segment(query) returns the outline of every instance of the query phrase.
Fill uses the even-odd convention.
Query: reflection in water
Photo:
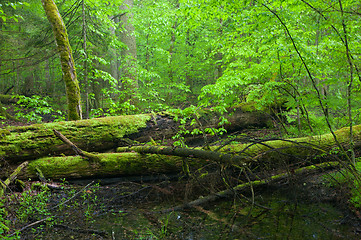
[[[193,208],[187,211],[163,214],[157,213],[159,206],[143,206],[129,210],[125,213],[111,213],[96,219],[95,226],[112,233],[115,239],[232,239],[267,239],[280,240],[289,239],[293,240],[304,239],[361,239],[353,232],[352,221],[345,213],[335,206],[333,202],[322,202],[318,195],[311,195],[307,193],[309,189],[279,188],[259,191],[263,194],[256,195],[253,206],[243,198],[236,200],[218,202],[212,205]],[[162,209],[168,207],[163,205]]]

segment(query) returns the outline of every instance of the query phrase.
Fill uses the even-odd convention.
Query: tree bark
[[[325,135],[307,138],[300,138],[289,140],[281,140],[271,141],[264,143],[258,143],[253,145],[247,144],[238,144],[228,145],[219,152],[206,151],[199,149],[189,149],[173,148],[161,146],[145,146],[125,148],[121,148],[122,153],[108,153],[96,154],[97,162],[89,161],[88,156],[48,157],[30,161],[28,166],[23,172],[20,178],[32,178],[36,177],[36,172],[39,168],[46,178],[57,179],[65,178],[69,179],[73,178],[106,177],[137,175],[143,175],[180,172],[185,168],[199,168],[210,163],[219,163],[223,165],[230,165],[243,167],[257,165],[257,170],[265,170],[274,169],[278,171],[281,169],[288,169],[292,172],[297,170],[300,166],[327,161],[335,161],[336,159],[327,157],[328,152],[337,146],[331,134],[325,134]],[[340,129],[336,133],[341,143],[348,143],[348,129]],[[358,126],[358,139],[361,140],[361,125]],[[185,167],[185,158],[187,159]],[[216,147],[211,150],[215,151]]]
[[[115,153],[108,153],[96,154],[97,162],[89,161],[88,156],[46,157],[31,161],[20,177],[24,179],[36,177],[37,168],[41,170],[45,177],[54,179],[67,178],[111,177],[131,175],[143,175],[180,172],[186,167],[195,168],[199,168],[210,163],[219,163],[223,165],[230,165],[242,167],[246,166],[252,168],[252,166],[256,166],[258,170],[277,170],[288,169],[292,172],[305,165],[321,163],[327,161],[344,160],[343,156],[331,151],[337,150],[337,146],[331,133],[319,136],[300,138],[289,140],[278,140],[249,144],[237,144],[227,145],[218,152],[213,152],[219,147],[213,147],[210,152],[199,149],[189,149],[173,148],[161,146],[141,147],[133,147],[126,149],[121,149],[129,152]],[[349,141],[349,128],[344,128],[335,132],[339,142],[345,147],[348,147]],[[354,139],[358,139],[355,149],[361,149],[361,125],[354,126]],[[187,166],[185,166],[185,157]]]
[[[182,158],[170,156],[160,156],[149,154],[141,154],[133,152],[129,153],[105,153],[97,154],[97,157],[101,160],[95,164],[91,162],[86,158],[80,156],[50,157],[42,158],[32,161],[30,161],[28,167],[22,171],[18,178],[21,179],[37,179],[37,168],[40,169],[46,179],[60,179],[64,178],[68,179],[91,178],[95,177],[98,178],[123,176],[140,175],[147,175],[163,173],[181,172],[183,163]],[[207,162],[204,161],[192,160],[189,164],[194,167],[200,167]]]
[[[69,154],[73,154],[73,151],[65,144],[54,136],[53,129],[58,130],[72,142],[80,148],[86,151],[95,152],[100,152],[114,149],[119,146],[125,146],[132,145],[131,141],[146,142],[156,140],[169,139],[176,134],[178,130],[179,122],[174,121],[172,116],[160,113],[158,115],[146,114],[109,117],[76,121],[60,122],[48,123],[17,127],[8,127],[0,130],[0,157],[7,161],[15,163],[18,161],[31,160],[50,155]],[[247,108],[241,107],[229,118],[230,124],[224,126],[229,133],[235,131],[247,128],[254,127],[260,128],[272,126],[272,121],[269,115],[264,113],[255,111],[250,113]],[[218,128],[219,119],[218,116],[210,111],[205,111],[199,119],[204,127]],[[187,129],[193,128],[188,124]]]
[[[96,154],[98,161],[89,161],[87,156],[78,156],[48,157],[30,161],[21,178],[32,178],[36,176],[36,168],[40,169],[46,178],[58,179],[63,178],[112,177],[122,175],[143,175],[155,173],[161,173],[180,172],[184,166],[184,158],[188,158],[187,163],[190,167],[198,168],[215,161],[224,165],[252,166],[256,164],[258,169],[270,169],[289,168],[294,170],[305,164],[312,164],[331,160],[335,160],[334,156],[339,156],[338,160],[343,158],[342,154],[337,153],[338,147],[332,134],[324,134],[324,135],[286,140],[279,140],[256,142],[249,144],[229,144],[220,149],[218,146],[212,147],[210,152],[199,149],[185,149],[160,146],[123,148],[121,153],[108,153]],[[72,151],[68,146],[64,146],[60,140],[56,139],[52,132],[53,128],[62,129],[61,132],[83,149],[89,148],[120,145],[116,142],[127,136],[147,127],[147,123],[152,122],[151,115],[128,116],[97,119],[36,125],[18,128],[9,128],[1,132],[0,151],[2,158],[8,159],[9,154],[17,148],[19,152],[17,158],[24,157],[26,152],[33,158],[43,150],[48,153],[67,151]],[[349,146],[349,128],[343,128],[334,132],[339,142],[346,150]],[[355,150],[361,149],[361,125],[356,125],[354,129]],[[5,145],[15,138],[21,139],[21,144]]]
[[[122,56],[124,63],[122,71],[122,77],[124,78],[123,83],[123,88],[128,91],[129,96],[127,96],[129,100],[129,98],[135,100],[134,98],[135,94],[138,90],[138,79],[136,66],[137,54],[136,39],[134,33],[135,30],[133,24],[132,25],[133,13],[129,10],[132,9],[134,4],[134,0],[125,0],[121,6],[121,10],[126,11],[126,13],[120,16],[120,22],[122,29],[120,33],[120,38],[122,42],[127,46],[122,52]]]
[[[68,105],[68,120],[78,120],[82,118],[81,102],[81,98],[79,84],[77,78],[74,61],[72,55],[72,51],[69,42],[66,27],[58,10],[56,5],[53,0],[42,0],[42,4],[48,19],[52,27],[60,56],[64,82],[65,82]]]
[[[73,154],[72,149],[65,144],[53,134],[53,128],[59,131],[80,148],[86,151],[102,151],[114,148],[118,146],[118,142],[130,134],[135,133],[141,128],[145,128],[147,122],[151,119],[150,115],[142,114],[144,115],[137,115],[113,117],[75,121],[47,123],[16,127],[8,127],[0,130],[0,158],[12,164],[19,161],[36,159],[43,156],[65,154]]]

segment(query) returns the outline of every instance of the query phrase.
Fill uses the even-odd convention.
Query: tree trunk
[[[337,146],[331,133],[319,136],[300,138],[289,140],[279,140],[250,144],[239,144],[227,145],[218,152],[207,151],[199,149],[185,149],[160,146],[145,146],[125,148],[120,148],[121,153],[105,153],[96,155],[99,161],[95,162],[81,156],[63,157],[53,157],[41,158],[34,161],[30,161],[27,168],[19,178],[34,178],[36,175],[36,168],[40,169],[46,178],[58,179],[63,178],[116,177],[117,176],[142,175],[181,172],[184,168],[186,158],[187,167],[194,168],[198,168],[213,163],[219,163],[223,165],[230,165],[242,167],[246,166],[251,167],[255,166],[259,170],[273,170],[272,172],[276,173],[280,170],[286,169],[292,172],[305,165],[328,161],[335,161],[336,159],[331,155],[327,158],[327,154]],[[340,143],[344,146],[348,146],[349,140],[349,132],[348,128],[343,128],[335,132]],[[361,124],[354,128],[356,134],[354,136],[360,143],[361,137]],[[212,147],[213,151],[219,147]]]
[[[61,17],[56,5],[53,0],[42,0],[42,4],[48,19],[53,29],[54,34],[60,56],[61,63],[64,81],[65,81],[68,104],[68,120],[78,120],[82,118],[81,103],[80,90],[78,82],[74,63],[72,55],[72,51],[70,46],[66,29],[65,25]]]
[[[84,60],[83,64],[84,72],[84,77],[85,95],[85,109],[86,107],[85,114],[85,119],[88,119],[89,117],[90,108],[89,99],[89,92],[88,73],[88,68],[87,61],[88,63],[87,46],[87,31],[85,13],[85,0],[83,0],[82,3],[82,18],[83,38],[83,42]]]
[[[122,75],[125,81],[123,81],[123,88],[130,92],[128,98],[133,98],[138,88],[138,78],[136,70],[136,62],[137,56],[136,39],[134,33],[134,27],[132,23],[133,15],[129,10],[133,8],[134,0],[124,0],[123,4],[121,5],[121,9],[127,12],[120,17],[120,22],[122,29],[120,34],[121,40],[127,47],[122,51],[122,55],[124,63],[124,66],[122,70]]]
[[[160,157],[156,155],[148,154],[147,155],[135,153],[132,153],[110,153],[96,154],[100,159],[99,163],[97,164],[92,163],[85,158],[80,156],[52,157],[41,158],[30,162],[27,168],[22,171],[18,178],[20,179],[37,178],[37,168],[40,169],[46,179],[63,179],[61,178],[72,179],[99,177],[97,178],[106,177],[126,176],[135,175],[149,175],[155,173],[168,173],[181,171],[182,167],[182,157],[164,156]],[[190,164],[196,167],[200,167],[206,162],[193,160]]]
[[[267,170],[290,169],[291,172],[303,165],[336,160],[336,156],[344,160],[343,155],[337,152],[338,147],[332,134],[324,134],[324,135],[286,140],[279,140],[256,142],[245,144],[230,144],[221,148],[217,146],[211,147],[210,151],[205,151],[201,149],[185,149],[160,146],[149,146],[122,148],[117,149],[123,153],[108,153],[96,154],[97,161],[90,161],[87,155],[81,156],[46,157],[30,161],[28,166],[24,171],[22,178],[34,178],[36,174],[36,168],[40,169],[46,178],[58,179],[63,178],[110,177],[125,175],[142,175],[156,173],[166,173],[182,171],[186,158],[188,166],[197,168],[213,162],[220,163],[224,165],[234,165],[251,167],[256,165],[258,170]],[[108,149],[120,145],[120,141],[127,137],[132,137],[136,140],[136,133],[142,132],[146,133],[148,129],[163,131],[158,123],[168,124],[170,122],[164,120],[165,116],[157,122],[156,118],[162,117],[143,114],[131,116],[111,117],[78,121],[42,124],[37,124],[25,127],[14,127],[3,129],[0,133],[0,157],[15,165],[15,160],[28,158],[33,159],[49,154],[65,152],[71,153],[72,149],[54,136],[52,129],[57,129],[81,149],[88,150]],[[349,149],[350,128],[343,128],[334,132],[339,142],[345,149]],[[361,149],[361,124],[353,127],[354,150]]]
[[[135,140],[139,142],[147,142],[153,140],[169,139],[177,133],[178,129],[179,123],[174,121],[172,116],[164,114],[153,115],[151,114],[142,114],[140,115],[133,115],[101,118],[77,121],[60,122],[39,124],[19,127],[8,127],[0,130],[0,158],[11,162],[18,161],[36,159],[43,156],[65,154],[73,154],[72,150],[53,135],[53,128],[59,131],[80,148],[86,151],[100,152],[113,149],[119,146],[129,146],[128,140]],[[252,127],[264,128],[273,124],[269,115],[261,112],[247,112],[244,108],[240,107],[233,115],[229,117],[230,124],[223,126],[230,132]],[[218,128],[219,116],[209,111],[205,111],[199,120],[205,128]],[[187,125],[186,129],[191,129],[192,126]]]

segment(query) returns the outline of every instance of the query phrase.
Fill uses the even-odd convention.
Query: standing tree
[[[52,27],[60,56],[61,63],[64,82],[65,80],[67,98],[68,106],[68,120],[78,120],[82,118],[81,103],[80,90],[75,69],[74,61],[72,55],[71,47],[70,46],[66,29],[65,25],[61,17],[57,7],[53,0],[42,0],[42,4],[48,19]]]
[[[124,78],[123,83],[123,87],[128,90],[130,95],[129,98],[132,98],[134,94],[138,88],[138,81],[136,71],[136,62],[137,56],[136,41],[134,33],[135,29],[132,23],[133,13],[130,11],[134,4],[134,0],[125,0],[121,6],[121,10],[125,11],[125,14],[122,14],[120,18],[120,23],[123,29],[121,31],[120,36],[121,40],[126,46],[122,53],[122,55],[125,60],[125,66],[123,69],[123,74],[122,74]]]

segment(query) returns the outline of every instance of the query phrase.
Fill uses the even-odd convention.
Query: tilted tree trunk
[[[56,5],[53,0],[42,0],[42,4],[48,19],[52,27],[60,57],[63,75],[63,79],[65,83],[66,87],[66,91],[68,104],[68,120],[78,120],[82,118],[82,116],[80,90],[74,63],[72,55],[72,51],[69,42],[66,27],[58,10]]]

